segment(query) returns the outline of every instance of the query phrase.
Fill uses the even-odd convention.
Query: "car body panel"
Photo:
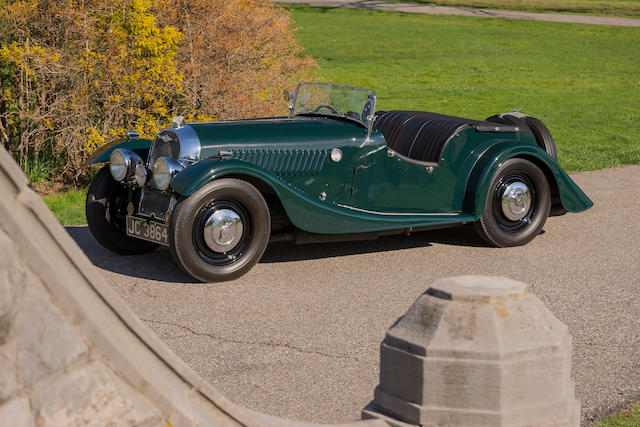
[[[581,212],[594,204],[548,154],[536,144],[535,136],[527,130],[502,132],[480,131],[470,126],[460,128],[445,144],[438,163],[427,163],[409,159],[389,149],[384,136],[374,125],[370,133],[363,124],[346,119],[320,115],[292,117],[276,117],[178,125],[167,130],[184,134],[187,130],[199,147],[198,160],[190,160],[171,181],[173,191],[182,197],[188,197],[212,180],[232,176],[248,176],[266,183],[279,198],[292,224],[302,230],[314,233],[336,234],[381,231],[393,229],[428,227],[476,221],[482,216],[492,177],[504,161],[514,157],[528,158],[543,169],[563,208],[570,212]],[[129,149],[146,160],[152,141],[140,138],[130,138],[116,141],[103,147],[91,156],[90,163],[106,162],[115,148]],[[331,152],[339,149],[340,161],[331,160]]]
[[[389,152],[384,137],[374,129],[368,141],[363,127],[336,119],[323,118],[312,120],[271,120],[266,128],[261,120],[235,122],[230,126],[194,126],[202,142],[203,151],[210,157],[186,168],[172,179],[171,187],[185,198],[212,180],[232,176],[249,176],[268,184],[278,196],[291,222],[297,227],[308,232],[337,234],[435,226],[475,221],[482,215],[489,184],[494,172],[504,160],[513,157],[532,157],[546,167],[558,184],[559,194],[564,207],[571,212],[587,209],[591,202],[577,186],[547,154],[536,145],[534,136],[528,132],[510,133],[476,132],[472,127],[461,130],[445,147],[440,164],[435,167],[403,159]],[[331,162],[330,151],[337,148],[343,152],[341,162]],[[221,158],[215,155],[220,150],[228,150],[230,158]],[[328,130],[328,138],[315,134],[322,129]],[[294,126],[295,132],[287,132],[287,126]]]
[[[151,145],[152,141],[148,139],[138,138],[122,138],[101,147],[97,150],[91,153],[91,155],[86,162],[90,164],[97,163],[108,162],[112,151],[118,148],[128,149],[139,155],[142,159],[146,159]]]
[[[315,233],[340,234],[387,230],[412,227],[414,228],[466,222],[474,218],[470,215],[459,213],[386,213],[362,210],[357,208],[312,197],[273,174],[253,164],[235,159],[224,160],[208,159],[184,170],[173,178],[170,185],[185,197],[192,194],[208,182],[225,177],[247,176],[259,179],[271,187],[279,198],[289,218],[294,225],[302,230]]]
[[[293,118],[284,117],[278,118],[254,119],[189,124],[196,132],[201,142],[201,158],[206,159],[215,156],[220,148],[224,149],[238,147],[258,149],[281,148],[285,146],[308,148],[316,148],[334,143],[340,144],[353,138],[364,139],[367,132],[364,127],[354,122],[344,119],[331,119],[320,116],[308,117],[300,116]]]
[[[472,128],[468,127],[457,133],[445,146],[440,163],[436,165],[408,160],[388,150],[383,136],[378,132],[372,132],[373,143],[369,152],[363,152],[356,168],[353,193],[351,202],[355,206],[366,209],[391,210],[402,212],[461,212],[466,184],[470,172],[481,155],[492,146],[502,141],[513,141],[525,145],[535,145],[535,139],[532,134],[477,132]]]
[[[593,206],[593,202],[588,197],[566,173],[544,150],[537,146],[522,145],[510,142],[504,142],[493,146],[484,154],[472,173],[470,179],[471,184],[467,189],[468,210],[472,204],[475,218],[480,218],[484,212],[485,201],[488,193],[491,180],[498,168],[506,161],[512,158],[524,158],[537,164],[547,174],[547,180],[551,177],[554,179],[563,208],[570,212],[581,212]]]
[[[249,175],[266,183],[276,192],[291,222],[297,227],[308,232],[337,234],[435,226],[473,221],[481,217],[491,178],[502,163],[513,156],[532,159],[555,180],[562,205],[568,212],[581,212],[594,204],[547,153],[536,145],[534,136],[529,132],[507,133],[479,132],[470,127],[460,130],[446,145],[439,164],[431,165],[405,159],[389,150],[383,135],[374,127],[369,140],[365,129],[357,123],[326,117],[302,117],[297,118],[272,118],[191,124],[200,139],[202,160],[187,167],[172,179],[171,186],[180,195],[187,197],[212,180],[226,176]],[[143,158],[147,157],[151,140],[133,138],[116,141],[103,147],[90,158],[91,163],[106,162],[115,148],[130,149]],[[329,157],[333,148],[342,151],[342,160],[334,163]],[[218,150],[229,150],[231,158],[222,160],[218,156]]]
[[[296,119],[280,118],[235,121],[192,125],[201,140],[201,158],[216,158],[219,151],[229,151],[234,160],[255,165],[311,197],[319,197],[323,194],[328,203],[347,203],[351,193],[353,174],[353,160],[368,133],[363,126],[347,120],[318,117],[301,117]],[[339,162],[331,161],[330,154],[333,149],[340,149],[343,159]],[[176,190],[184,195],[194,190]]]

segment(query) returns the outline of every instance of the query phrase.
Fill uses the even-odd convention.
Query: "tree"
[[[283,92],[302,78],[313,63],[312,59],[301,55],[301,49],[294,39],[290,17],[283,8],[268,0],[243,0],[233,1],[211,0],[177,0],[170,3],[161,3],[166,8],[158,15],[164,17],[165,23],[176,27],[184,34],[184,43],[178,53],[178,61],[184,74],[183,89],[180,95],[180,105],[190,112],[217,119],[241,118],[282,114],[285,100]]]
[[[313,61],[301,55],[301,50],[294,40],[290,19],[286,11],[268,0],[225,1],[219,0],[85,0],[34,0],[12,1],[0,0],[0,140],[18,159],[23,167],[47,157],[55,160],[55,173],[68,183],[76,184],[86,176],[85,160],[89,152],[120,135],[127,129],[134,129],[143,136],[152,137],[160,128],[169,125],[171,115],[183,115],[191,119],[220,119],[274,114],[282,110],[284,89],[306,73]]]

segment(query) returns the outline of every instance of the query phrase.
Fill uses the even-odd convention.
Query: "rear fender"
[[[465,199],[463,203],[463,210],[474,215],[477,221],[484,213],[485,203],[491,181],[497,171],[504,162],[512,158],[522,158],[530,161],[537,165],[545,174],[551,188],[552,196],[557,195],[562,206],[567,212],[581,212],[593,206],[593,202],[589,198],[555,161],[540,147],[516,142],[506,142],[496,145],[486,151],[476,164],[470,176],[465,194]]]

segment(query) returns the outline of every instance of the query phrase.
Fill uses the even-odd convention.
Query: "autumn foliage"
[[[267,0],[85,0],[36,0],[14,1],[0,0],[0,141],[26,168],[46,159],[53,162],[54,175],[69,183],[80,182],[86,173],[84,162],[89,152],[131,129],[149,138],[169,124],[172,115],[183,115],[188,119],[213,120],[282,114],[285,105],[284,90],[302,78],[313,61],[303,55],[293,36],[292,24],[287,11]]]

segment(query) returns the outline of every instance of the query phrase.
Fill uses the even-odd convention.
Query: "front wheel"
[[[90,184],[87,194],[85,207],[86,216],[89,229],[97,241],[104,247],[113,252],[124,255],[143,254],[151,252],[157,248],[157,244],[127,236],[125,231],[126,227],[126,214],[128,202],[128,190],[113,179],[109,169],[109,165],[105,165],[97,174]],[[138,201],[139,195],[135,195],[134,199]]]
[[[225,178],[211,182],[178,204],[171,217],[169,239],[171,253],[178,264],[185,272],[204,282],[216,282],[236,279],[250,270],[263,255],[269,240],[271,225],[268,205],[260,193],[253,185],[238,179]]]
[[[534,164],[524,159],[514,158],[506,161],[498,170],[492,179],[486,199],[484,213],[474,225],[477,233],[489,244],[499,247],[521,246],[527,243],[540,233],[550,212],[551,202],[549,186],[545,174]]]

